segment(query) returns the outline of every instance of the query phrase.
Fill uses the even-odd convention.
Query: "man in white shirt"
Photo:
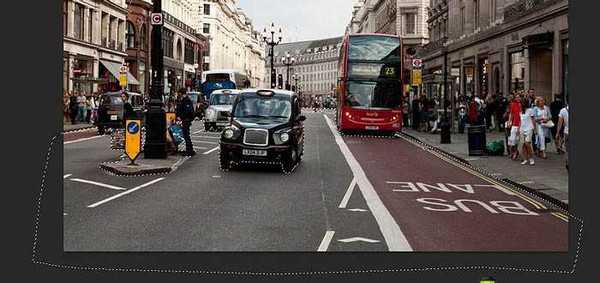
[[[569,145],[568,147],[569,135],[569,106],[567,106],[561,110],[559,114],[559,122],[558,122],[556,138],[557,140],[560,139],[560,133],[562,129],[564,134],[563,139],[563,147],[566,154],[566,163],[567,171],[569,167],[568,162],[568,151]]]

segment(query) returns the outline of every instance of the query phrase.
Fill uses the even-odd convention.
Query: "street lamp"
[[[164,89],[163,74],[164,70],[162,42],[162,24],[153,24],[152,33],[151,59],[152,69],[152,89],[150,93],[150,100],[145,122],[146,130],[146,139],[144,147],[144,158],[149,159],[167,159],[166,142],[166,115],[163,106],[163,101],[162,97]],[[153,0],[153,13],[158,14],[162,14],[162,1]]]
[[[270,47],[269,51],[271,71],[271,88],[274,89],[276,88],[276,74],[274,66],[274,47],[280,43],[282,39],[282,31],[280,27],[277,33],[274,23],[272,23],[269,31],[271,35],[270,39],[268,36],[267,28],[265,28],[262,35],[263,37],[263,41]],[[277,40],[275,34],[278,33]]]
[[[444,43],[442,47],[444,57],[443,72],[443,85],[444,83],[443,90],[444,95],[443,98],[443,106],[444,112],[442,120],[440,124],[441,128],[441,144],[451,144],[451,123],[449,120],[447,111],[448,105],[448,68],[447,64],[448,58],[448,52],[446,44],[447,38],[445,35],[442,39],[443,43]]]
[[[294,64],[296,59],[289,54],[287,51],[285,57],[282,58],[282,64],[286,66],[287,67],[286,86],[286,90],[290,90],[291,89],[290,78],[290,67]]]

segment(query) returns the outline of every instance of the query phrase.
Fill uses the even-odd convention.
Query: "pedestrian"
[[[552,118],[551,113],[549,107],[545,105],[545,99],[539,96],[536,100],[536,107],[533,108],[534,112],[535,127],[536,137],[536,141],[538,152],[538,156],[543,159],[547,159],[546,151],[547,145],[551,140],[550,133],[550,128],[555,126],[554,125],[551,119]]]
[[[507,127],[511,131],[508,140],[508,147],[510,150],[510,156],[512,160],[517,160],[519,153],[518,149],[519,139],[519,132],[521,125],[521,110],[523,103],[522,103],[520,94],[516,93],[513,100],[511,101],[509,109],[509,113]]]
[[[92,110],[93,106],[92,105],[93,96],[91,94],[90,96],[86,98],[86,119],[85,117],[86,123],[90,124],[91,120]]]
[[[565,107],[563,100],[562,95],[558,95],[554,97],[556,98],[555,99],[550,105],[550,111],[553,123],[558,126],[559,119],[559,114],[561,110]],[[552,136],[554,139],[555,144],[558,155],[563,153],[562,147],[560,141],[562,139],[557,139],[555,138],[558,133],[561,137],[562,136],[562,132],[558,130],[557,126],[555,126],[550,129]]]
[[[563,148],[561,149],[565,152],[566,160],[566,167],[568,171],[569,169],[569,113],[569,107],[567,103],[567,106],[559,111],[559,119],[557,127],[557,133],[555,139],[557,140],[561,140],[561,133],[562,131]]]
[[[477,104],[477,118],[476,125],[480,126],[481,125],[485,125],[485,112],[486,106],[485,101],[481,96],[477,96],[475,97],[475,101]]]
[[[123,101],[123,123],[125,124],[127,119],[133,119],[137,118],[134,110],[132,105],[129,100],[129,95],[125,92],[123,92],[121,96]]]
[[[70,111],[69,98],[70,98],[69,93],[68,91],[65,91],[63,95],[63,123],[67,123],[69,120]]]
[[[522,165],[535,165],[535,161],[533,157],[534,153],[532,144],[534,140],[533,141],[533,136],[535,128],[534,111],[529,105],[527,99],[521,103],[520,123],[519,134],[522,145]]]
[[[412,114],[412,128],[416,131],[420,130],[419,129],[421,117],[421,111],[420,107],[421,103],[421,99],[419,95],[413,99],[413,100],[411,104]]]
[[[76,93],[74,92],[69,98],[69,109],[70,113],[71,123],[73,125],[77,123],[77,116],[79,112],[79,106],[78,106]]]
[[[472,126],[476,125],[478,120],[478,105],[475,99],[475,97],[471,97],[469,98],[468,109],[468,116],[469,124]]]
[[[458,120],[459,118],[458,128],[459,134],[463,134],[464,132],[467,121],[467,105],[465,101],[464,97],[460,97],[459,104],[457,108],[458,112]]]
[[[77,120],[80,122],[84,123],[86,118],[87,112],[87,99],[85,95],[81,92],[77,98],[78,107],[78,111]]]
[[[491,131],[495,128],[495,124],[493,120],[495,116],[496,108],[497,107],[496,96],[491,94],[488,94],[486,98],[485,103],[486,107],[484,109],[485,117],[485,121],[487,130]]]
[[[509,144],[509,138],[511,134],[511,129],[512,127],[510,119],[509,121],[510,113],[510,106],[514,99],[514,95],[512,93],[508,98],[504,98],[505,102],[504,113],[502,117],[503,128],[505,135],[505,145],[506,151],[508,156],[512,158],[511,153],[511,148]]]
[[[505,128],[505,123],[507,120],[507,116],[505,116],[505,113],[507,113],[508,106],[508,102],[509,100],[501,94],[499,94],[496,101],[497,101],[496,106],[495,117],[498,131],[500,132],[504,130]]]
[[[193,103],[187,94],[186,89],[180,89],[178,93],[179,102],[177,105],[176,112],[177,120],[182,123],[182,129],[183,135],[186,145],[186,149],[185,156],[194,156],[196,153],[193,146],[190,134],[190,128],[194,119],[194,110]]]

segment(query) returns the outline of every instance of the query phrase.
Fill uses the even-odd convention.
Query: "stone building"
[[[423,66],[425,90],[429,96],[442,95],[443,81],[444,55],[446,55],[450,99],[455,102],[461,96],[486,95],[491,94],[506,96],[514,90],[523,90],[534,89],[537,95],[545,97],[548,102],[558,95],[564,94],[568,99],[568,0],[432,0],[428,24],[432,35],[432,42],[425,46],[420,55],[424,62]]]
[[[296,81],[292,79],[293,74],[298,77],[298,89],[305,101],[310,100],[310,97],[318,96],[329,97],[333,98],[335,87],[337,81],[338,63],[342,37],[338,37],[319,40],[307,41],[280,44],[275,47],[274,54],[275,69],[278,77],[281,75],[283,80],[282,87],[284,87],[288,78],[287,66],[284,65],[282,60],[289,53],[291,58],[295,58],[295,63],[290,66],[289,78],[290,84],[296,86]],[[266,65],[265,74],[271,74],[270,60]],[[270,75],[266,79],[269,86],[271,86]]]
[[[94,92],[109,89],[120,89],[118,83],[119,67],[123,65],[127,56],[126,49],[126,35],[127,5],[125,0],[62,0],[63,55],[63,85],[64,91],[75,91],[90,94]],[[135,86],[139,84],[135,78],[129,72],[128,77],[129,87]]]
[[[200,33],[208,38],[210,46],[210,52],[204,54],[204,69],[208,70],[227,69],[234,69],[246,74],[251,82],[252,86],[265,86],[265,76],[264,72],[265,60],[265,46],[259,33],[255,30],[251,20],[237,4],[237,0],[192,0],[194,9],[194,13],[192,26]]]

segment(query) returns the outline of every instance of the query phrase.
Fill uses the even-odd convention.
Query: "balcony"
[[[526,15],[545,8],[562,1],[567,1],[565,0],[520,0],[508,6],[504,10],[504,22],[508,22],[516,20]]]

